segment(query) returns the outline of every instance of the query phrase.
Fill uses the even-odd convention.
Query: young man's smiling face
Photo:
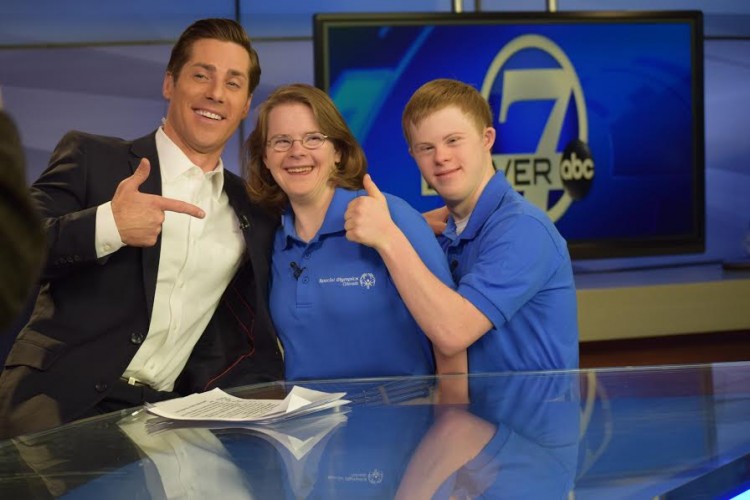
[[[199,39],[190,47],[190,58],[180,70],[177,77],[169,73],[164,77],[163,94],[169,103],[164,131],[195,164],[207,171],[214,169],[224,147],[248,112],[251,100],[248,78],[250,67],[250,56],[244,48],[236,43],[212,39]]]
[[[491,149],[495,139],[495,131],[491,126],[479,130],[475,122],[456,106],[449,106],[434,112],[423,119],[416,125],[412,123],[409,127],[410,151],[426,181],[439,193],[453,214],[463,218],[472,211],[482,191],[494,173],[491,160]]]

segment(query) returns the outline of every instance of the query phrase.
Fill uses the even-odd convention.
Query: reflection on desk
[[[334,411],[290,421],[277,428],[230,427],[213,424],[153,426],[154,417],[142,411],[131,414],[125,411],[71,424],[54,430],[0,442],[0,498],[11,498],[347,498],[650,498],[665,495],[750,452],[750,362],[720,365],[460,376],[306,382],[307,387],[328,392],[346,391],[353,402],[347,411]],[[267,398],[270,391],[281,397],[291,386],[278,383],[239,388],[231,392],[242,397]]]
[[[397,498],[484,498],[565,499],[573,487],[577,461],[579,426],[578,375],[571,373],[552,373],[541,376],[500,376],[463,379],[468,384],[469,406],[451,405],[445,408],[435,406],[435,420],[413,454],[399,488]]]

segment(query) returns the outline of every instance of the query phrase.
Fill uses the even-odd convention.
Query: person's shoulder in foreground
[[[10,116],[0,108],[0,194],[0,281],[0,332],[6,329],[19,313],[37,278],[44,256],[44,236],[41,220],[31,202],[26,181],[24,156],[18,131]]]

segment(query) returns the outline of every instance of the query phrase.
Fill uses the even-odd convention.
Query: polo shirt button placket
[[[297,305],[310,305],[310,286],[308,286],[310,281],[309,275],[310,269],[309,271],[310,258],[312,251],[309,244],[301,254],[300,259],[305,273],[302,273],[297,281],[296,294],[296,301]]]

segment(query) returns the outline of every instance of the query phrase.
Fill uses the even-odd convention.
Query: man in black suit
[[[25,164],[17,130],[11,118],[4,112],[0,110],[0,332],[11,324],[21,309],[38,275],[44,251],[44,236],[40,219],[34,208],[29,195],[25,177]]]
[[[276,222],[248,202],[242,180],[222,167],[221,152],[247,113],[261,74],[258,59],[243,28],[232,20],[206,19],[189,26],[174,46],[163,83],[163,95],[169,102],[165,122],[154,132],[133,142],[76,132],[67,133],[55,149],[48,168],[30,188],[47,226],[48,256],[33,314],[12,348],[0,380],[0,437],[42,430],[80,418],[214,388],[280,379],[283,373],[281,351],[268,313],[266,293],[271,244]]]

